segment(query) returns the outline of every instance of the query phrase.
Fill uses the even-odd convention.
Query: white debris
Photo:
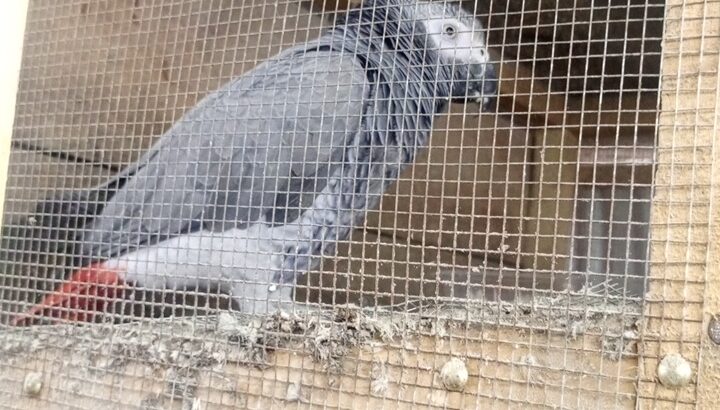
[[[293,402],[298,401],[301,399],[301,387],[299,382],[293,382],[295,383],[290,383],[287,388],[285,400],[289,402]]]
[[[218,333],[226,335],[230,335],[236,333],[240,326],[240,324],[236,317],[231,314],[226,312],[222,312],[218,317],[217,324],[217,329]]]
[[[190,408],[192,410],[203,410],[202,403],[199,398],[194,398],[192,401]]]
[[[662,359],[657,369],[657,376],[661,383],[667,387],[674,388],[682,387],[688,384],[692,377],[692,369],[688,361],[678,354],[673,353],[666,356]]]
[[[538,366],[538,361],[535,356],[531,355],[526,355],[521,358],[521,361],[526,365],[531,367],[535,367]]]
[[[623,338],[627,339],[628,340],[635,340],[638,338],[638,334],[637,331],[633,330],[625,330],[623,333]]]
[[[372,366],[371,373],[371,379],[372,379],[370,387],[371,394],[375,396],[383,396],[387,390],[389,382],[389,378],[387,372],[387,370],[384,364],[380,362],[374,362]]]

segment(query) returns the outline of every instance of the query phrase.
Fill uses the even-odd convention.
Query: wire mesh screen
[[[34,1],[29,6],[3,224],[0,287],[0,408],[222,408],[329,407],[333,408],[442,407],[635,408],[637,396],[677,405],[695,403],[691,396],[665,395],[643,388],[642,360],[661,358],[659,350],[638,351],[648,322],[665,314],[647,306],[653,239],[674,225],[671,217],[656,221],[654,196],[682,185],[656,169],[688,166],[674,154],[699,148],[692,139],[658,146],[661,111],[661,84],[684,81],[679,72],[663,75],[662,57],[682,52],[661,50],[665,25],[685,25],[660,1],[468,1],[460,3],[383,0],[325,2],[201,0]],[[691,349],[690,364],[698,364],[699,335],[681,332],[672,340]],[[662,202],[667,207],[695,206],[692,186],[683,200]],[[701,316],[678,317],[681,326],[700,326]],[[701,296],[694,294],[676,303],[699,305]],[[682,279],[680,290],[705,282]],[[692,262],[680,257],[673,262],[682,270]]]

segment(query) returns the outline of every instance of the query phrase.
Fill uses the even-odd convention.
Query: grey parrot
[[[318,267],[320,258],[333,252],[338,242],[348,238],[353,228],[362,223],[368,210],[378,205],[381,195],[427,143],[435,115],[444,111],[451,99],[479,102],[486,109],[497,94],[497,77],[489,56],[481,23],[455,4],[401,0],[366,0],[360,8],[349,11],[318,39],[287,49],[204,98],[169,130],[136,162],[102,186],[64,196],[46,209],[50,212],[76,212],[84,218],[74,235],[75,267],[60,287],[31,309],[15,318],[14,324],[26,324],[40,317],[77,321],[94,321],[114,303],[129,296],[133,289],[179,289],[189,287],[216,287],[230,295],[236,308],[247,313],[262,313],[279,309],[292,301],[292,290],[298,276]]]

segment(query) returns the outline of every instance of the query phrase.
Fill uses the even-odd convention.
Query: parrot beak
[[[103,268],[101,264],[96,264],[82,269],[74,273],[69,280],[64,283],[54,292],[44,298],[41,302],[24,313],[16,316],[10,323],[14,326],[23,326],[32,324],[37,320],[43,318],[51,318],[57,321],[96,322],[117,298],[123,298],[127,287],[118,272]]]
[[[456,92],[462,97],[456,98],[465,103],[474,102],[480,104],[483,112],[493,110],[498,91],[498,79],[494,65],[489,63],[479,63],[475,64],[470,64],[468,70],[468,81],[458,84],[463,89]]]
[[[493,64],[477,64],[472,66],[471,71],[472,76],[477,79],[473,84],[475,85],[472,97],[476,103],[480,104],[483,112],[487,112],[493,109],[496,99],[498,91],[498,78]]]

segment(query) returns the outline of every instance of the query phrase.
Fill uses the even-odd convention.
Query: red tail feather
[[[53,293],[45,297],[42,302],[12,320],[12,325],[20,326],[30,324],[40,317],[48,317],[61,320],[91,322],[96,320],[99,313],[105,312],[108,306],[116,299],[124,297],[125,284],[118,271],[106,269],[100,262],[77,271]]]

